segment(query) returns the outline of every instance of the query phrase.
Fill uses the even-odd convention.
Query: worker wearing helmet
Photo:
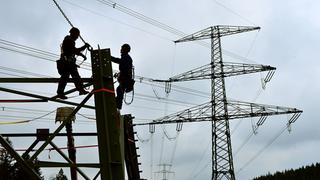
[[[67,99],[67,98],[64,94],[64,90],[65,88],[70,75],[72,76],[76,88],[79,92],[79,95],[83,95],[88,93],[88,92],[84,90],[83,84],[81,80],[81,78],[78,72],[78,65],[76,65],[76,55],[81,56],[86,60],[86,56],[81,53],[85,49],[90,47],[90,45],[86,43],[85,45],[79,48],[75,48],[75,42],[78,38],[80,36],[80,32],[78,28],[73,27],[69,30],[70,35],[66,36],[63,41],[62,43],[61,50],[61,56],[57,63],[58,69],[58,71],[61,76],[59,82],[57,92],[57,96],[55,97],[62,99]]]

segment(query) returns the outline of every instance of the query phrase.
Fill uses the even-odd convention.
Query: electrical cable
[[[211,158],[208,163],[203,166],[198,172],[198,173],[194,175],[194,176],[189,179],[192,180],[196,179],[196,177],[200,175],[202,171],[206,169],[211,163]]]
[[[126,14],[136,18],[147,23],[159,28],[172,34],[176,35],[180,37],[184,37],[188,35],[187,34],[179,30],[160,22],[156,20],[146,16],[140,13],[130,9],[113,1],[109,0],[97,0],[97,1],[114,9],[116,9]],[[228,56],[240,59],[245,61],[249,61],[251,62],[253,61],[249,59],[236,54],[230,51],[223,49],[223,52]],[[199,44],[205,47],[210,48],[210,46],[208,43],[201,41],[196,41],[195,43]]]
[[[57,58],[58,60],[60,56],[56,54],[42,50],[38,49],[28,46],[23,45],[6,40],[2,39],[0,39],[0,49],[1,49],[13,52],[18,53],[29,56],[45,60],[53,62],[56,62]],[[87,68],[81,67],[81,68],[86,70],[90,70],[91,67],[89,63],[83,63],[83,66],[89,67]]]
[[[70,20],[66,15],[62,9],[59,5],[56,0],[53,0],[53,1],[59,10],[60,12],[64,17],[68,23],[71,27],[75,27],[74,26],[71,22]],[[86,44],[85,40],[83,39],[81,35],[79,35],[80,38],[83,42],[84,43]]]
[[[142,32],[152,35],[156,37],[158,37],[165,40],[172,41],[171,39],[161,36],[151,32],[147,31],[146,30],[129,24],[122,21],[117,20],[113,18],[107,16],[103,14],[99,13],[95,11],[79,5],[66,0],[62,0],[65,2],[75,7],[77,7],[83,10],[91,13],[102,17],[107,18],[110,20],[123,25],[130,27],[134,29],[136,29]]]
[[[250,164],[259,156],[271,145],[283,134],[288,127],[286,126],[281,130],[280,130],[278,134],[277,134],[262,148],[254,155],[242,166],[239,169],[236,173],[239,173],[240,172],[246,167]]]
[[[214,1],[214,2],[225,9],[237,16],[251,24],[255,26],[257,25],[251,21],[247,18],[241,15],[230,8],[229,8],[221,3],[217,0]]]
[[[6,67],[2,66],[0,66],[0,69],[3,70],[11,72],[13,72],[22,74],[29,75],[37,77],[41,76],[39,77],[47,78],[51,76],[48,76],[37,73],[30,72],[26,71],[13,68]]]
[[[29,120],[25,120],[12,122],[0,122],[0,126],[1,125],[16,124],[27,123],[40,119],[49,115],[56,111],[55,109],[54,111],[52,111],[43,115],[42,115],[38,117],[33,118]],[[10,116],[13,117],[18,117],[16,116]],[[0,115],[1,116],[2,116],[4,115]],[[9,115],[8,117],[10,117]]]
[[[175,156],[178,143],[178,139],[181,131],[177,131],[177,136],[176,134],[174,146],[172,152],[172,154],[170,160],[170,164],[173,165],[173,161]],[[171,166],[170,167],[171,169]]]
[[[87,148],[98,147],[98,145],[84,145],[82,146],[75,146],[74,148],[78,149]],[[25,151],[28,149],[15,149],[15,151]],[[64,150],[69,148],[67,147],[66,147],[57,148],[60,150]],[[56,150],[53,148],[46,148],[48,149],[43,149],[49,151]],[[38,151],[34,149],[32,150],[30,151]]]
[[[202,154],[201,153],[201,157],[195,165],[193,169],[192,167],[192,170],[188,176],[189,177],[194,177],[198,176],[195,174],[195,175],[193,174],[197,171],[196,170],[199,166],[205,156],[207,152],[211,147],[211,145],[212,144],[208,143],[206,148],[204,148],[204,150]]]

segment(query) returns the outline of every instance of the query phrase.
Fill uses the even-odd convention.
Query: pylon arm
[[[250,117],[261,117],[257,123],[258,126],[262,125],[266,119],[265,117],[273,115],[289,114],[293,114],[288,123],[292,123],[296,121],[299,116],[303,111],[295,108],[283,107],[279,106],[267,105],[252,103],[236,101],[228,101],[227,104],[228,112],[227,119],[249,118]],[[208,102],[179,112],[154,120],[149,123],[138,123],[134,125],[142,125],[165,124],[186,122],[193,122],[210,121],[215,120],[217,121],[226,119],[226,117],[221,108],[221,112],[217,111],[215,117],[212,117],[211,113],[212,111],[212,103]]]
[[[212,68],[211,63],[194,69],[178,75],[172,77],[167,80],[154,80],[152,81],[163,82],[174,82],[185,81],[198,80],[216,78],[235,76],[240,75],[259,72],[265,71],[269,71],[268,75],[267,75],[269,82],[271,78],[269,74],[273,75],[276,68],[268,65],[250,64],[249,64],[227,62],[223,64],[223,72],[221,71],[215,72],[213,75],[212,70]]]
[[[233,26],[223,25],[220,25],[216,26],[212,26],[197,32],[182,38],[173,42],[177,43],[190,41],[201,40],[206,39],[219,37],[236,34],[260,29],[260,27],[244,26]]]

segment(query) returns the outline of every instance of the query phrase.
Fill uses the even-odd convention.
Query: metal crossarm
[[[268,105],[253,103],[237,101],[227,101],[228,115],[228,119],[234,119],[254,117],[259,117],[263,118],[267,116],[273,115],[292,114],[292,119],[295,121],[299,113],[300,115],[303,111],[295,108],[285,107],[280,106]],[[212,117],[211,112],[212,111],[211,102],[209,102],[187,109],[183,110],[179,112],[156,119],[149,123],[137,123],[134,125],[166,124],[185,122],[191,122],[214,121],[219,121],[225,119],[225,115],[222,114]],[[262,119],[257,122],[257,125],[263,125]],[[216,113],[219,114],[219,112]]]
[[[177,43],[191,41],[216,38],[221,38],[219,37],[226,36],[241,33],[260,29],[260,27],[244,26],[234,26],[222,25],[218,25],[216,26],[212,26],[197,32],[182,38],[173,42]]]
[[[214,73],[211,71],[212,65],[211,63],[194,69],[178,75],[172,77],[167,80],[154,80],[152,81],[161,82],[176,82],[185,81],[198,80],[216,78],[227,77],[241,75],[266,71],[273,72],[272,75],[273,73],[276,68],[268,65],[250,64],[238,63],[226,62],[224,63],[223,64],[223,70],[215,72]],[[272,76],[271,76],[269,72],[266,77],[268,81],[265,82],[269,82]]]

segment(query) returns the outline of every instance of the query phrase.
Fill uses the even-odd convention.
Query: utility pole
[[[219,25],[210,27],[175,41],[175,43],[207,39],[211,39],[211,60],[210,64],[202,66],[187,72],[177,75],[166,80],[154,80],[167,83],[184,81],[210,79],[211,81],[211,101],[167,116],[157,119],[150,123],[144,123],[150,125],[159,124],[206,121],[211,121],[212,131],[212,180],[220,180],[222,179],[235,180],[231,142],[231,138],[229,126],[229,120],[234,119],[253,117],[260,117],[256,125],[256,129],[263,124],[267,116],[285,114],[294,114],[288,122],[288,126],[295,122],[302,112],[300,109],[276,106],[237,101],[233,101],[227,100],[226,92],[225,79],[227,77],[259,72],[268,71],[263,83],[269,82],[274,73],[275,68],[270,66],[253,64],[225,63],[223,61],[221,47],[221,37],[260,29],[260,27],[234,26],[223,26]]]
[[[120,136],[120,115],[116,109],[116,104],[114,96],[115,96],[113,84],[113,77],[111,64],[111,60],[110,49],[98,49],[91,52],[92,67],[93,77],[93,81],[95,92],[95,104],[96,118],[98,137],[99,150],[100,170],[100,175],[102,180],[124,180],[124,160],[121,154],[121,147],[119,138]]]

